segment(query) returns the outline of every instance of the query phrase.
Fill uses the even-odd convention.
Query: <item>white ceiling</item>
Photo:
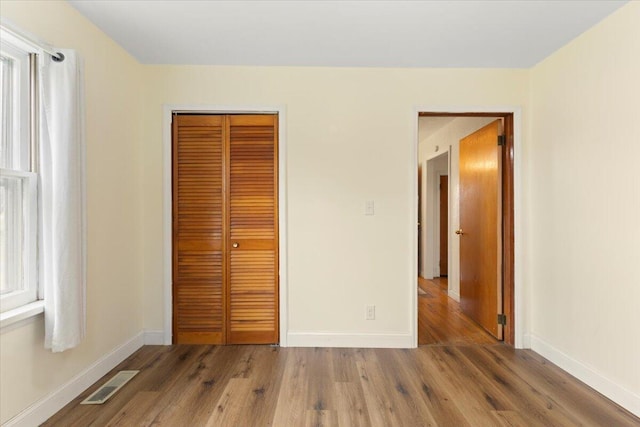
[[[141,62],[152,64],[202,64],[225,65],[311,66],[422,67],[492,67],[529,68],[604,18],[626,2],[611,0],[555,0],[379,1],[171,1],[141,0],[119,1],[97,0],[70,0],[71,4]]]

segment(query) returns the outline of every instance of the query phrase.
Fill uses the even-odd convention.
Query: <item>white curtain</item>
[[[41,133],[39,144],[40,199],[39,204],[39,277],[44,289],[45,312],[45,348],[57,353],[77,346],[85,336],[86,245],[84,172],[84,125],[82,75],[79,60],[75,52],[67,49],[54,49],[64,54],[64,61],[56,62],[47,54],[41,55],[40,77],[42,110],[40,115]]]

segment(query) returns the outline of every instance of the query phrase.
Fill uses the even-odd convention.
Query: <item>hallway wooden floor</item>
[[[640,420],[531,351],[511,349],[508,345],[430,345],[408,350],[396,349],[282,348],[264,346],[144,346],[116,369],[139,369],[140,373],[103,405],[78,405],[113,373],[109,374],[64,408],[47,422],[45,426],[166,426],[170,427],[229,426],[247,427],[258,426],[296,427],[301,426],[577,426],[640,426]]]
[[[458,303],[447,295],[447,278],[439,278],[430,280],[419,277],[418,282],[419,288],[424,292],[419,292],[418,299],[418,345],[437,344],[495,344],[499,342],[472,320],[463,314]]]

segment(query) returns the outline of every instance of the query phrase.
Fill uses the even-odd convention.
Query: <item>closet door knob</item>
[[[459,229],[455,231],[455,234],[459,235],[463,235],[464,233],[462,229]]]
[[[236,242],[232,244],[233,248],[237,248],[239,247],[239,243]]]

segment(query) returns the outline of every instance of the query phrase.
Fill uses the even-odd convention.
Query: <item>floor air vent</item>
[[[101,404],[105,402],[139,372],[138,370],[124,370],[119,372],[108,381],[101,387],[83,401],[80,404]]]

